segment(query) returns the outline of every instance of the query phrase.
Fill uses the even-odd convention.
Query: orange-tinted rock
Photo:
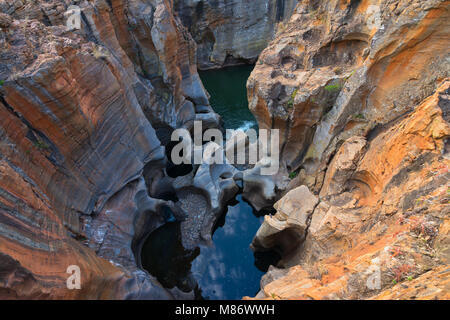
[[[398,284],[376,296],[372,297],[372,299],[385,300],[404,300],[408,299],[421,300],[450,300],[450,265],[443,265],[445,266],[438,267],[426,273],[415,279],[403,284]]]
[[[386,127],[367,143],[367,149],[359,147],[353,152],[349,145],[357,140],[351,139],[344,143],[332,160],[326,174],[326,187],[343,168],[346,172],[339,192],[326,192],[312,214],[306,238],[295,254],[284,257],[279,266],[288,268],[285,274],[264,285],[257,298],[296,299],[449,299],[449,253],[448,249],[450,210],[448,190],[449,169],[450,165],[447,142],[450,135],[450,126],[448,122],[450,79],[443,82],[436,92],[414,108],[413,112]],[[302,199],[297,199],[299,207]]]
[[[212,111],[196,70],[195,44],[181,24],[173,15],[169,1],[158,1],[155,5],[138,1],[79,1],[82,14],[82,30],[68,31],[65,26],[64,13],[67,7],[66,1],[55,0],[46,3],[13,1],[0,3],[0,40],[0,244],[0,297],[5,298],[76,298],[87,299],[110,298],[160,298],[189,297],[175,290],[166,290],[146,272],[139,269],[139,242],[165,221],[160,207],[173,206],[172,202],[150,198],[149,191],[163,173],[165,155],[159,139],[172,129],[181,126],[189,127],[197,115],[215,124],[219,119]],[[81,290],[69,290],[66,285],[67,269],[72,264],[81,268]],[[143,167],[152,178],[144,184]]]
[[[262,54],[247,84],[250,108],[257,118],[261,128],[280,128],[282,159],[288,171],[298,170],[299,176],[291,181],[286,192],[303,184],[321,198],[312,215],[304,242],[281,260],[277,267],[286,269],[282,275],[264,283],[258,298],[293,299],[403,298],[441,298],[448,298],[448,234],[449,206],[448,197],[449,135],[449,49],[449,1],[367,1],[301,1],[290,21]],[[438,277],[426,291],[426,283],[432,274]],[[417,289],[408,289],[410,281]]]
[[[198,45],[198,64],[201,69],[215,68],[242,63],[254,63],[261,52],[273,37],[278,25],[289,19],[296,5],[297,0],[243,0],[217,1],[213,2],[204,0],[182,0],[174,2],[175,10],[184,24],[188,28]]]

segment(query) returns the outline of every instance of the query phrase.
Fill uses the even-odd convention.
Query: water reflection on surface
[[[186,292],[193,290],[196,286],[196,282],[191,273],[191,263],[200,253],[200,249],[193,250],[185,250],[181,241],[180,222],[169,222],[150,234],[143,247],[141,257],[142,267],[155,276],[164,287],[170,289],[176,287]]]
[[[239,129],[246,130],[251,128],[258,129],[257,123],[253,115],[248,108],[246,82],[255,66],[239,66],[237,67],[229,67],[218,70],[213,70],[198,72],[206,89],[211,96],[209,101],[215,112],[221,116],[223,120],[224,129]]]
[[[256,217],[251,206],[238,195],[236,201],[228,207],[228,212],[222,218],[213,236],[213,246],[209,247],[203,246],[192,251],[184,249],[181,242],[179,223],[175,222],[168,223],[151,234],[144,245],[142,253],[142,266],[158,279],[164,287],[169,288],[177,287],[186,292],[195,289],[197,298],[202,299],[240,299],[244,296],[254,296],[260,290],[260,280],[270,264],[275,264],[279,257],[271,253],[259,254],[257,261],[249,246],[264,217]]]

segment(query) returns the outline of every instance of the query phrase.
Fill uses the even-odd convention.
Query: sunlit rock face
[[[225,203],[238,191],[232,166],[203,166],[182,177],[169,178],[166,174],[166,146],[173,128],[191,128],[194,120],[202,120],[206,127],[217,127],[220,118],[210,108],[207,95],[197,73],[197,60],[202,69],[253,61],[276,32],[275,39],[262,54],[248,83],[250,106],[262,129],[276,128],[281,130],[282,169],[277,179],[247,179],[247,195],[268,186],[262,194],[253,197],[262,209],[290,190],[276,205],[278,212],[264,223],[253,244],[265,250],[278,246],[282,261],[263,280],[259,298],[448,298],[449,234],[448,168],[449,164],[449,0],[300,1],[293,12],[294,1],[222,1],[116,0],[76,1],[81,11],[81,30],[69,30],[64,26],[69,0],[34,1],[0,1],[0,298],[160,299],[193,298],[192,294],[164,288],[141,267],[140,246],[147,235],[169,221],[182,220],[183,245],[191,247],[210,242],[211,230]],[[81,290],[68,290],[68,266],[80,267]],[[299,175],[289,183],[285,176],[295,170]],[[174,193],[174,200],[165,200],[164,192]]]
[[[256,250],[276,249],[283,254],[282,260],[263,277],[261,291],[256,298],[285,299],[449,299],[449,196],[448,192],[450,127],[449,123],[450,65],[448,43],[450,10],[448,1],[362,1],[301,1],[290,21],[261,55],[247,84],[250,108],[262,129],[280,128],[282,161],[292,179],[276,206],[277,213],[266,219],[252,242]]]
[[[163,214],[162,208],[176,209],[172,202],[151,198],[154,187],[163,175],[166,159],[161,141],[166,133],[177,127],[189,128],[197,116],[213,125],[219,121],[209,106],[207,95],[196,72],[195,43],[180,22],[175,18],[169,1],[77,1],[81,11],[81,30],[67,30],[64,15],[69,2],[56,0],[48,2],[0,2],[0,204],[0,237],[1,267],[0,296],[6,298],[159,298],[188,297],[178,292],[165,290],[145,272],[138,269],[139,241],[170,218]],[[81,270],[81,290],[68,290],[66,285],[68,265],[78,265]]]
[[[174,0],[174,7],[182,22],[188,29],[198,45],[198,67],[203,69],[215,68],[242,63],[254,63],[261,52],[267,45],[274,35],[279,23],[289,19],[297,3],[297,0],[233,0],[229,1],[221,0],[214,1],[200,0]]]
[[[338,144],[353,135],[367,135],[370,130],[387,123],[408,112],[436,89],[439,80],[448,75],[450,68],[448,57],[448,27],[449,9],[447,1],[434,0],[400,1],[367,0],[357,1],[300,1],[290,20],[262,53],[248,82],[249,107],[256,117],[261,128],[280,128],[282,156],[283,162],[291,171],[303,166],[308,173],[321,172]]]
[[[305,184],[287,193],[276,205],[277,214],[267,218],[255,237],[254,244],[266,248],[275,247],[283,250],[284,258],[277,266],[283,270],[272,268],[262,281],[262,289],[257,298],[299,299],[449,299],[449,237],[450,210],[448,188],[450,157],[447,140],[450,136],[449,111],[450,78],[439,86],[435,93],[416,106],[413,112],[381,131],[367,143],[360,137],[351,137],[342,144],[329,166],[319,200],[309,193]],[[300,241],[299,245],[292,247],[293,240]],[[341,189],[336,188],[336,181]]]

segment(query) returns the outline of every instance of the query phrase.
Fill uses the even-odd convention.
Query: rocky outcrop
[[[448,114],[450,86],[449,46],[449,1],[301,1],[290,21],[261,55],[247,84],[250,107],[262,129],[278,128],[281,132],[281,167],[289,172],[292,179],[276,206],[278,213],[265,219],[253,242],[255,250],[277,249],[284,257],[261,281],[261,291],[256,298],[286,299],[448,299],[448,232],[449,208],[448,179],[450,126]],[[305,210],[315,204],[311,213]]]
[[[337,154],[334,157],[327,170],[320,193],[321,197],[328,197],[343,193],[347,187],[346,184],[349,178],[354,172],[361,157],[364,153],[367,142],[365,138],[360,136],[355,136],[346,140],[339,149]]]
[[[140,246],[147,235],[168,220],[184,216],[179,204],[165,200],[157,191],[164,183],[166,159],[164,146],[172,129],[180,127],[190,128],[194,120],[199,119],[211,126],[217,126],[219,118],[211,109],[196,70],[194,41],[173,13],[172,2],[163,0],[147,1],[77,1],[81,14],[81,30],[68,30],[65,25],[66,0],[44,2],[0,1],[0,181],[0,297],[5,298],[160,298],[189,297],[177,290],[166,290],[146,272],[140,270]],[[66,287],[67,269],[72,264],[81,268],[81,290],[70,290]]]
[[[277,211],[274,216],[266,215],[263,223],[256,235],[251,246],[256,250],[260,250],[276,248],[282,255],[286,256],[293,250],[295,250],[304,239],[313,212],[318,203],[318,198],[311,193],[306,186],[302,186],[290,191],[273,206]]]
[[[261,210],[277,201],[275,215],[266,217],[252,244],[255,250],[277,249],[283,260],[262,279],[259,298],[307,299],[354,298],[448,298],[449,238],[449,122],[450,90],[448,45],[449,0],[420,0],[300,1],[288,23],[275,24],[287,18],[295,1],[267,1],[265,6],[253,1],[94,0],[73,1],[80,8],[80,30],[65,28],[67,1],[0,1],[0,234],[0,298],[156,299],[193,298],[193,293],[166,289],[142,268],[140,253],[144,238],[169,221],[179,220],[183,247],[190,249],[211,241],[211,232],[227,201],[236,195],[238,182],[243,184],[243,196]],[[261,176],[264,161],[240,174],[232,165],[195,165],[181,175],[167,157],[170,148],[169,137],[175,128],[191,129],[195,120],[201,120],[205,128],[218,126],[220,119],[212,110],[197,72],[197,59],[203,69],[253,61],[277,29],[276,38],[261,55],[248,83],[250,106],[262,129],[277,128],[281,130],[281,167],[277,176]],[[72,265],[81,268],[81,290],[70,290],[65,284]]]
[[[213,1],[197,0],[174,0],[174,7],[182,22],[186,26],[198,45],[198,65],[200,69],[208,69],[243,63],[254,63],[261,52],[273,37],[279,24],[282,26],[283,21],[288,20],[297,4],[297,0],[262,0],[258,1],[250,0]]]
[[[258,121],[260,128],[280,128],[282,160],[290,172],[303,167],[307,175],[315,175],[308,185],[316,192],[319,188],[312,185],[322,181],[325,169],[333,153],[343,141],[354,135],[367,136],[370,132],[374,133],[383,126],[411,111],[414,106],[433,93],[440,79],[447,76],[450,68],[448,58],[449,2],[440,0],[414,1],[339,1],[300,1],[291,19],[279,33],[274,41],[262,53],[248,82],[249,107]]]
[[[270,158],[263,158],[252,168],[246,170],[238,175],[242,175],[243,193],[243,198],[245,199],[258,211],[270,209],[280,196],[278,191],[286,189],[289,183],[289,179],[287,177],[287,172],[281,168],[275,167],[279,170],[276,174],[270,175],[262,170],[274,167],[274,164]],[[234,178],[240,178],[237,174]]]
[[[448,183],[450,176],[448,169],[450,164],[448,142],[450,136],[449,111],[450,79],[446,79],[435,93],[413,108],[414,111],[365,140],[357,135],[346,140],[332,159],[326,173],[325,183],[320,192],[320,200],[311,201],[314,197],[305,185],[292,190],[277,203],[277,215],[267,218],[256,236],[255,242],[269,247],[282,246],[286,241],[269,242],[276,233],[281,240],[286,239],[283,233],[287,228],[299,238],[304,237],[304,242],[287,251],[278,266],[285,270],[272,269],[262,282],[262,290],[256,298],[298,299],[448,299],[449,237],[448,227],[450,214]]]
[[[173,182],[174,189],[179,201],[180,208],[185,214],[186,218],[181,224],[181,229],[183,246],[187,249],[193,249],[200,244],[211,245],[212,241],[212,231],[217,221],[226,209],[226,204],[235,197],[239,190],[239,188],[233,178],[237,171],[232,165],[226,164],[213,164],[203,163],[194,173],[178,178]]]

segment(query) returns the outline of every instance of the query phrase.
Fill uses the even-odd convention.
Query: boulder
[[[260,249],[266,249],[277,248],[283,255],[287,255],[292,250],[298,246],[300,242],[304,240],[311,216],[319,201],[317,197],[312,194],[306,186],[301,186],[290,191],[280,200],[274,206],[277,211],[274,216],[266,215],[263,223],[252,242],[252,247],[257,250]]]

